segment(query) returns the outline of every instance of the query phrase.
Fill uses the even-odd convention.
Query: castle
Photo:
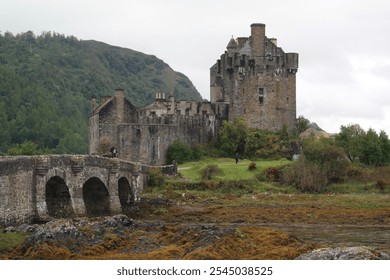
[[[285,53],[277,44],[277,39],[265,37],[265,25],[256,23],[251,25],[251,37],[232,38],[229,42],[225,51],[210,70],[210,102],[182,101],[177,101],[171,93],[168,97],[163,93],[156,93],[155,102],[144,107],[138,108],[125,98],[123,89],[117,89],[114,96],[102,98],[101,103],[98,107],[96,97],[92,97],[92,113],[90,117],[90,154],[102,153],[102,147],[115,147],[115,155],[122,159],[152,165],[161,165],[166,164],[166,153],[168,146],[175,141],[179,141],[190,146],[209,142],[217,137],[218,131],[224,120],[231,121],[238,117],[243,117],[250,128],[278,131],[285,126],[292,132],[296,126],[296,75],[298,67],[298,53]]]

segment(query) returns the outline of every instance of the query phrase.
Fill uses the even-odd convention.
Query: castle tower
[[[229,42],[225,51],[210,70],[210,96],[211,102],[219,103],[223,102],[229,104],[229,120],[233,120],[238,117],[242,117],[246,120],[249,127],[273,131],[277,131],[287,126],[292,132],[295,128],[296,110],[296,75],[298,68],[298,53],[285,53],[282,48],[277,46],[277,38],[267,38],[265,34],[265,24],[255,23],[251,25],[251,37],[240,37],[236,40],[232,38]]]

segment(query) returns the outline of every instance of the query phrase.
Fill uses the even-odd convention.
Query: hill
[[[87,122],[90,111],[90,99],[92,95],[99,96],[110,95],[116,87],[124,88],[127,96],[135,106],[142,106],[152,102],[156,92],[174,92],[175,97],[179,100],[202,100],[201,96],[191,82],[184,74],[174,71],[164,62],[155,56],[146,54],[128,49],[111,46],[107,44],[95,41],[83,41],[71,36],[66,36],[56,33],[46,32],[38,36],[28,32],[16,35],[7,32],[0,37],[0,154],[9,151],[10,147],[30,141],[39,150],[48,152],[65,153],[86,153],[88,145]]]

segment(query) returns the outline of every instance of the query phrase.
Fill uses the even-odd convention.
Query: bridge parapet
[[[42,156],[28,156],[0,157],[0,224],[15,224],[23,222],[31,222],[37,219],[44,220],[54,217],[93,215],[105,215],[118,213],[126,210],[130,204],[139,200],[140,194],[147,183],[148,173],[152,167],[115,158],[109,158],[91,155],[44,155]],[[163,173],[171,173],[175,168],[169,166],[161,167]]]

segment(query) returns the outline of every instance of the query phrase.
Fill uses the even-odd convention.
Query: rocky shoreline
[[[3,259],[116,259],[120,258],[127,259],[133,258],[138,259],[228,259],[286,259],[309,260],[390,260],[389,254],[367,247],[347,247],[325,248],[321,245],[306,242],[283,232],[271,229],[244,227],[233,225],[229,226],[207,225],[193,225],[169,224],[162,221],[150,221],[134,220],[122,214],[113,216],[89,218],[58,219],[42,224],[23,224],[18,226],[5,228],[5,232],[22,232],[28,235],[24,243],[15,249],[0,256]],[[236,250],[242,250],[241,254],[234,254]],[[268,249],[268,255],[267,252],[258,253]]]

